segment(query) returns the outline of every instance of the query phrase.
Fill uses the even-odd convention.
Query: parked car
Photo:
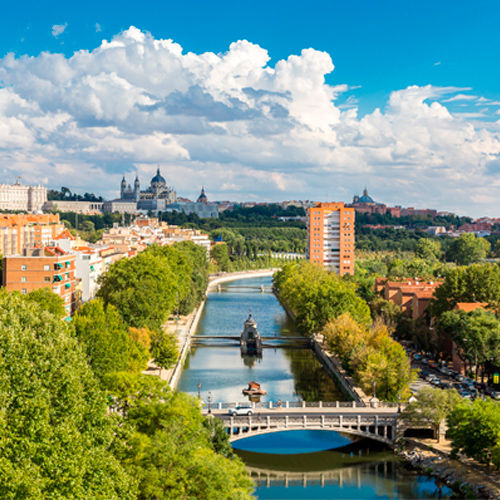
[[[414,360],[418,360],[417,361],[422,359],[422,356],[419,354],[415,354],[413,358]]]
[[[253,408],[249,406],[235,406],[237,407],[229,408],[228,412],[230,416],[239,415],[246,415],[251,416],[254,412]]]
[[[492,391],[492,393],[491,397],[498,400],[499,398],[500,400],[500,392],[496,391]]]
[[[422,379],[426,379],[426,378],[429,374],[428,372],[424,370],[420,370],[419,375]]]
[[[422,358],[421,363],[422,361],[422,364],[426,365],[428,364],[428,360],[426,358]]]

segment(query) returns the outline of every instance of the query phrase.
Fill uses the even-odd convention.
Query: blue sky
[[[327,196],[347,201],[367,184],[374,198],[394,204],[428,205],[473,214],[500,214],[496,193],[499,168],[500,70],[499,1],[456,2],[446,1],[391,1],[233,2],[88,1],[84,3],[54,1],[1,2],[0,12],[0,79],[11,103],[3,118],[11,138],[3,144],[0,126],[0,170],[8,177],[15,167],[30,181],[44,172],[43,161],[48,162],[43,181],[57,187],[62,175],[88,168],[86,176],[74,176],[75,190],[92,189],[91,178],[97,179],[103,195],[113,197],[119,174],[139,172],[144,184],[159,162],[181,195],[195,197],[198,180],[207,182],[208,193],[219,199],[321,199]],[[268,53],[267,62],[253,50],[237,57],[247,57],[259,68],[274,69],[278,61],[289,61],[291,55],[299,56],[300,76],[296,66],[280,80],[270,84],[240,75],[227,87],[227,79],[214,83],[212,72],[200,74],[170,95],[153,91],[154,65],[144,67],[146,82],[134,83],[110,57],[100,75],[118,75],[121,89],[151,97],[150,106],[165,106],[167,117],[182,116],[182,126],[175,130],[148,115],[148,134],[132,131],[116,121],[116,112],[76,109],[69,99],[88,96],[89,88],[107,107],[108,94],[99,94],[94,83],[82,89],[78,83],[99,77],[93,64],[102,41],[122,36],[132,26],[151,35],[149,40],[171,39],[182,48],[182,54],[229,53],[231,44],[244,39]],[[255,120],[270,110],[241,97],[248,87],[260,92],[289,93],[288,104],[274,102],[290,119],[267,114],[265,127],[272,127],[272,134],[257,141],[271,162],[248,153],[257,143],[243,143],[241,128],[233,126],[244,117],[246,132],[264,126]],[[113,134],[112,126],[134,136],[135,153],[104,150],[100,158],[97,144],[84,148],[93,119],[101,132]],[[61,80],[50,84],[59,86],[52,102],[41,102],[39,78],[51,80],[51,67],[60,68],[56,54],[61,53],[76,73],[62,85]],[[161,162],[156,154],[140,162],[140,153],[161,133],[167,134],[173,154]],[[196,135],[214,143],[189,117],[203,116],[203,127],[217,125],[217,149],[185,139]],[[21,107],[37,101],[37,116],[19,125],[14,119],[13,94]],[[39,120],[45,115],[55,122],[58,132],[40,132]],[[227,107],[224,119],[210,115],[215,102]],[[68,135],[67,116],[85,139]],[[92,56],[68,62],[75,51],[88,50]],[[404,175],[409,165],[418,165],[421,176]],[[182,111],[172,112],[172,99],[178,101],[183,98]],[[169,73],[162,84],[166,86],[181,75]],[[50,141],[64,145],[58,153],[51,153]],[[328,53],[335,68],[332,72],[321,54]],[[412,130],[402,138],[401,124],[411,124]],[[313,88],[309,102],[302,92],[304,85]],[[233,83],[243,79],[246,86],[235,92]],[[135,37],[126,37],[128,45],[144,43]],[[323,156],[310,152],[328,144]],[[428,187],[431,179],[439,179],[439,189]],[[14,53],[15,68],[8,62],[7,53]],[[181,63],[191,75],[189,57]],[[329,94],[335,109],[325,108]],[[223,183],[225,170],[230,173],[231,182]],[[145,61],[158,52],[145,50]],[[66,106],[58,106],[55,96],[66,101]],[[316,112],[310,114],[306,108],[318,104]],[[300,143],[300,151],[290,150],[290,146]],[[144,126],[145,118],[137,119],[137,127]],[[321,107],[330,118],[322,121]],[[300,55],[308,47],[316,52]],[[74,155],[64,156],[70,145]],[[33,56],[30,64],[23,55]],[[471,183],[468,174],[478,179]],[[412,141],[403,145],[407,135]],[[348,110],[356,110],[355,119]]]

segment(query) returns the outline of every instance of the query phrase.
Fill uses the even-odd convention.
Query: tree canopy
[[[114,427],[106,412],[106,400],[69,325],[45,310],[33,301],[24,300],[19,294],[10,294],[0,289],[0,434],[0,497],[15,499],[49,498],[60,499],[136,499],[135,481],[128,475],[110,450],[114,437]]]
[[[353,376],[367,394],[371,391],[373,382],[377,383],[377,396],[381,399],[389,401],[398,401],[398,396],[403,397],[408,395],[409,388],[416,376],[415,371],[411,369],[411,364],[407,355],[402,346],[391,338],[385,325],[381,323],[375,324],[370,328],[355,321],[349,313],[345,313],[337,318],[328,322],[322,331],[329,349],[339,357],[343,365]]]
[[[460,237],[453,240],[448,249],[447,255],[447,259],[455,262],[459,265],[467,265],[480,262],[486,258],[491,249],[491,244],[483,238],[476,237],[476,235],[472,233],[463,233]]]
[[[478,302],[492,304],[496,304],[500,303],[500,267],[495,264],[486,263],[484,264],[475,264],[449,269],[447,273],[445,282],[435,290],[434,294],[435,298],[431,301],[430,310],[434,316],[438,317],[444,312],[452,309],[460,302]]]
[[[329,320],[335,318],[348,311],[356,321],[367,325],[371,320],[369,306],[356,293],[355,285],[320,267],[307,261],[303,261],[299,263],[290,263],[283,266],[282,270],[276,273],[273,279],[279,300],[288,310],[293,312],[297,326],[301,332],[311,334],[319,332]]]

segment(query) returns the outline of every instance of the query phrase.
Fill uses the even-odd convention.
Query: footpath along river
[[[377,443],[329,431],[309,431],[283,432],[247,438],[234,443],[235,450],[246,464],[252,477],[256,480],[255,499],[402,499],[453,498],[451,490],[435,480],[408,470],[394,454]],[[214,402],[242,402],[248,399],[241,392],[251,380],[260,383],[267,393],[260,401],[329,401],[344,400],[342,394],[309,349],[291,347],[265,348],[262,357],[242,356],[238,346],[233,342],[216,341],[218,346],[205,345],[192,347],[184,366],[177,389],[194,395],[198,394],[198,384],[201,383],[201,396],[205,401],[210,391]],[[260,292],[261,284],[269,291],[273,282],[271,277],[240,279],[222,284],[220,291],[214,290],[209,295],[196,332],[197,335],[239,335],[251,309],[261,336],[294,337],[299,335],[290,319],[271,291]]]

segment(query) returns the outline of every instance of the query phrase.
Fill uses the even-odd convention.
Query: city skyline
[[[31,1],[21,5],[1,5],[0,16],[3,35],[0,40],[0,169],[3,183],[13,183],[20,174],[27,185],[42,182],[50,189],[70,184],[75,192],[94,192],[112,200],[116,195],[116,186],[124,174],[151,178],[159,163],[167,182],[188,198],[195,198],[203,184],[212,200],[267,201],[302,199],[348,202],[366,186],[375,199],[386,204],[434,208],[471,216],[500,215],[500,91],[495,87],[500,71],[500,51],[493,21],[500,7],[486,0],[468,8],[448,2],[408,4],[403,8],[396,2],[339,4],[315,1],[306,11],[296,3],[275,3],[259,16],[260,3],[250,10],[221,1],[218,9],[194,1],[182,6],[148,2],[140,9],[127,2],[117,11],[113,2],[99,10],[93,1],[85,10],[59,2],[43,7]]]

